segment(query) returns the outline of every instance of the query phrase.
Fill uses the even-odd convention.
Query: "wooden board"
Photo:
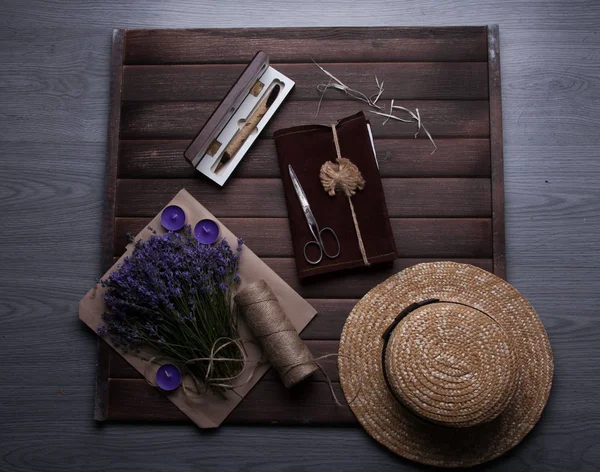
[[[107,268],[123,252],[128,233],[135,234],[183,187],[220,218],[297,291],[314,305],[319,314],[301,335],[315,356],[336,352],[344,320],[358,299],[375,285],[400,270],[416,263],[443,259],[472,263],[505,278],[503,172],[498,28],[491,27],[413,28],[336,28],[173,30],[116,30],[113,36],[111,106],[105,191],[103,268]],[[431,156],[431,143],[423,136],[414,140],[415,127],[371,117],[378,158],[399,258],[388,266],[348,271],[301,282],[296,276],[286,208],[272,133],[283,127],[319,122],[327,124],[366,108],[335,90],[324,96],[319,116],[314,118],[320,95],[315,86],[326,79],[310,60],[314,59],[345,82],[363,91],[374,90],[374,74],[386,82],[381,104],[388,106],[391,99],[409,108],[418,108],[439,149]],[[183,158],[183,151],[258,48],[270,53],[272,65],[296,81],[296,87],[223,189],[197,174]],[[322,373],[298,389],[288,392],[270,371],[227,419],[226,423],[356,424],[348,407],[336,407]],[[97,420],[132,421],[187,421],[186,417],[140,377],[122,358],[100,342],[96,406]],[[334,382],[334,390],[341,395],[335,359],[327,359],[322,364]]]

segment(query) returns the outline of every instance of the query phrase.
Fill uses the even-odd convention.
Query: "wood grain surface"
[[[46,2],[6,0],[0,16],[0,144],[0,206],[6,218],[27,217],[27,225],[4,224],[0,237],[2,270],[0,352],[2,356],[0,402],[0,471],[115,470],[247,471],[313,470],[376,471],[420,470],[419,466],[391,455],[358,428],[307,427],[303,428],[229,426],[214,432],[201,432],[191,425],[106,424],[97,428],[92,419],[96,355],[95,338],[76,318],[77,302],[100,273],[102,199],[108,113],[111,28],[182,28],[247,26],[412,25],[500,24],[502,47],[502,77],[508,278],[535,306],[550,335],[556,367],[551,398],[539,424],[517,449],[485,466],[484,470],[529,471],[597,470],[600,463],[598,401],[600,354],[597,308],[600,303],[600,187],[598,88],[600,84],[600,4],[590,0],[542,2],[452,1],[424,0],[417,3],[368,1],[347,8],[347,2],[280,1],[207,3],[176,0],[147,2],[143,8],[131,1],[79,1]],[[277,177],[265,153],[258,163],[239,168],[236,176]],[[481,176],[489,173],[474,160],[461,162],[474,172],[452,176],[438,153],[439,177]],[[392,152],[395,146],[390,139],[390,168],[399,157],[420,178],[424,170]],[[192,178],[182,167],[172,170],[177,178]],[[170,152],[172,142],[166,142],[161,152]],[[156,156],[149,167],[155,167],[162,161]],[[410,177],[390,170],[391,177]],[[356,300],[345,299],[349,309]]]
[[[192,139],[218,104],[218,102],[184,102],[124,101],[121,108],[121,124],[120,135],[122,139]],[[419,107],[421,118],[432,135],[441,138],[457,138],[461,137],[478,138],[485,138],[489,136],[489,105],[487,100],[408,100],[402,102],[404,107],[414,110]],[[261,137],[272,137],[274,130],[295,126],[300,123],[307,124],[315,122],[315,115],[319,101],[294,101],[290,99],[282,104],[277,112],[261,132]],[[318,119],[319,123],[334,122],[341,117],[348,116],[360,108],[355,101],[343,100],[330,100],[321,105]],[[383,126],[383,119],[371,120],[374,138],[413,138],[417,130],[412,126],[399,126],[397,122]],[[421,138],[427,140],[426,134],[421,133]]]
[[[196,178],[194,179],[118,179],[117,184],[117,193],[116,216],[136,216],[153,217],[168,203],[179,189],[184,188],[200,201],[218,217],[287,217],[287,212],[281,179],[247,179],[231,178],[223,188]],[[491,217],[491,187],[489,178],[385,178],[383,185],[389,217]]]
[[[391,224],[400,257],[463,257],[490,258],[492,254],[492,227],[490,218],[391,218]],[[228,227],[234,234],[243,234],[245,243],[260,257],[294,257],[289,224],[287,218],[238,218],[220,218],[221,223]],[[148,224],[149,218],[136,218],[118,217],[115,221],[115,235],[113,247],[113,256],[120,256],[129,242],[128,234],[136,235]]]
[[[259,49],[268,49],[272,62],[309,62],[313,60],[323,62],[475,61],[487,62],[487,50],[486,46],[487,32],[484,26],[454,28],[382,27],[372,30],[357,28],[350,31],[346,28],[289,28],[283,29],[273,28],[263,31],[251,29],[189,30],[144,30],[134,31],[129,35],[126,48],[125,64],[243,63]]]
[[[387,86],[381,96],[380,100],[400,99],[404,100],[425,99],[447,100],[488,99],[488,62],[408,62],[399,67],[393,62],[370,63],[368,68],[356,63],[325,63],[319,64],[338,78],[350,78],[352,87],[360,91],[373,89],[376,85],[375,76],[382,78],[387,77]],[[147,101],[149,96],[154,101],[211,101],[216,96],[225,96],[245,68],[245,64],[219,64],[195,65],[184,65],[124,66],[124,78],[123,99],[129,101]],[[294,77],[295,82],[293,100],[319,100],[321,95],[314,84],[326,83],[322,72],[312,63],[286,64],[270,63],[273,67],[285,75]],[[323,94],[323,100],[329,100],[334,98],[351,100],[347,95]]]
[[[504,181],[504,171],[502,123],[501,83],[500,60],[500,41],[498,25],[488,26],[488,67],[489,85],[490,127],[491,180],[493,241],[493,255],[494,273],[506,278],[505,234]]]
[[[288,284],[306,298],[335,299],[311,324],[328,339],[339,340],[342,325],[326,323],[330,310],[337,314],[345,312],[343,299],[357,299],[395,272],[416,263],[442,259],[461,260],[505,276],[504,254],[503,225],[504,211],[502,169],[501,105],[496,99],[495,121],[489,121],[492,89],[500,97],[497,28],[468,28],[279,29],[257,30],[124,31],[115,43],[117,63],[113,70],[114,82],[122,80],[122,87],[112,89],[120,112],[118,130],[111,121],[109,140],[119,139],[123,143],[110,148],[111,173],[107,173],[108,212],[114,216],[114,236],[105,239],[104,256],[114,260],[122,251],[130,234],[135,234],[183,187],[218,216],[233,224],[233,228]],[[370,115],[374,138],[384,143],[382,162],[384,168],[383,187],[399,253],[395,263],[328,275],[301,282],[296,273],[283,190],[280,176],[257,177],[243,171],[221,188],[185,171],[185,178],[175,177],[182,171],[178,162],[163,175],[152,169],[152,154],[171,160],[156,165],[161,170],[182,157],[173,153],[178,144],[197,133],[197,123],[203,123],[243,69],[235,53],[207,62],[203,59],[189,59],[199,64],[181,64],[205,48],[235,50],[243,39],[281,56],[283,71],[299,84],[263,132],[257,154],[277,167],[272,133],[275,129],[315,121],[316,110],[331,123],[361,106],[340,93],[318,105],[315,85],[324,78],[315,64],[304,62],[303,55],[313,41],[326,39],[340,49],[335,63],[325,64],[348,83],[372,86],[376,76],[386,77],[388,94],[382,100],[394,97],[411,109],[419,109],[429,131],[441,140],[441,167],[432,156],[431,143],[425,139],[415,139],[415,126],[386,124],[382,118]],[[283,424],[356,424],[347,407],[340,413],[329,391],[320,387],[307,396],[318,400],[312,403],[272,386],[278,379],[270,374],[253,389],[258,391],[242,401],[243,407],[227,423],[277,422]],[[96,420],[174,420],[181,417],[174,407],[143,391],[150,387],[138,377],[127,379],[114,356],[101,342],[99,356],[99,381]],[[374,63],[366,60],[371,47],[364,42],[382,42],[394,50]],[[337,353],[337,345],[306,337],[306,342],[319,353]],[[397,62],[411,60],[401,45],[405,42],[422,51],[429,62]],[[469,52],[488,46],[488,61],[475,63]],[[285,49],[284,38],[301,44],[297,50]],[[442,46],[448,49],[430,57],[431,51]],[[334,388],[339,388],[337,375],[333,375]],[[409,160],[418,164],[401,166]],[[430,144],[425,154],[423,144]]]
[[[382,177],[484,177],[490,175],[490,147],[488,139],[436,139],[436,145],[440,151],[434,160],[430,159],[432,147],[429,140],[409,139],[374,139],[378,155],[377,157]],[[186,140],[121,140],[119,154],[123,158],[119,160],[118,178],[184,178],[197,177],[196,170],[185,161],[179,158],[190,142]],[[271,140],[258,137],[252,148],[252,159],[244,159],[236,169],[234,176],[256,178],[281,177],[275,149]]]
[[[119,30],[113,30],[111,57],[110,106],[108,126],[107,153],[104,180],[104,198],[102,224],[102,241],[107,242],[115,239],[115,227],[114,222],[117,197],[117,184],[119,139],[121,94],[123,77],[124,32]],[[108,412],[108,380],[110,376],[110,364],[108,360],[108,355],[110,348],[101,338],[97,340],[98,351],[98,361],[96,377],[96,383],[94,419],[100,421],[106,420]],[[105,272],[112,266],[111,254],[103,249],[101,270]]]

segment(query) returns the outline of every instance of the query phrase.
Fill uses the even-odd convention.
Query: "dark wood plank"
[[[109,379],[108,402],[109,406],[107,419],[111,421],[123,421],[130,422],[134,421],[173,422],[191,423],[190,419],[178,409],[159,391],[151,386],[143,379],[120,379]]]
[[[244,63],[249,61],[257,50],[262,49],[268,52],[273,62],[308,62],[312,59],[323,62],[385,62],[410,61],[487,61],[485,27],[443,27],[439,28],[411,27],[376,27],[372,28],[284,28],[240,29],[155,30],[131,30],[127,31],[125,63],[130,64],[232,63]]]
[[[97,342],[97,360],[95,382],[94,409],[93,416],[96,421],[106,421],[108,414],[108,380],[110,376],[111,358],[114,354],[111,347],[102,339],[98,337]]]
[[[318,363],[333,382],[339,382],[339,375],[337,367],[337,354],[339,346],[339,341],[335,340],[306,340],[305,343]],[[108,373],[108,378],[135,379],[144,377],[120,355],[115,351],[111,349],[110,360],[110,369]],[[271,369],[261,378],[261,381],[280,381],[278,374],[275,370]],[[320,369],[311,376],[311,382],[327,382],[327,377]]]
[[[492,254],[492,240],[491,221],[487,218],[404,218],[402,219],[391,219],[391,222],[399,257],[403,257],[470,258],[489,258]]]
[[[490,177],[490,147],[488,139],[436,139],[437,151],[431,156],[431,143],[427,140],[408,138],[404,139],[375,139],[375,146],[382,177]],[[120,140],[118,178],[198,178],[199,174],[183,157],[183,153],[189,144],[190,140]],[[259,138],[253,145],[249,153],[235,170],[234,177],[279,177],[280,173],[275,146],[272,140]]]
[[[260,382],[252,389],[227,419],[225,423],[236,424],[279,424],[302,425],[316,424],[329,425],[356,425],[357,421],[349,407],[335,405],[329,386],[326,382],[317,382],[307,381],[289,390],[286,389],[280,380]],[[345,399],[339,383],[335,382],[331,385],[339,401],[344,405]]]
[[[300,334],[301,338],[305,340],[331,340],[339,339],[346,319],[348,315],[354,307],[358,301],[357,299],[338,299],[330,298],[326,299],[308,299],[307,301],[317,310],[318,314]]]
[[[357,423],[349,407],[338,407],[334,404],[329,387],[326,382],[313,382],[307,381],[290,390],[286,389],[279,380],[270,381],[259,382],[248,394],[224,422],[224,424],[328,424],[349,425]],[[144,379],[109,379],[109,421],[125,421],[190,422],[189,418],[182,413],[162,394],[156,389],[148,385]],[[338,383],[334,383],[334,390],[342,403],[345,399]]]
[[[490,218],[392,218],[391,222],[399,257],[463,257],[490,258],[492,254],[492,227]],[[287,218],[224,218],[220,220],[235,234],[243,238],[247,245],[260,257],[293,257],[294,253],[289,225]],[[129,241],[128,234],[135,236],[148,224],[148,218],[116,218],[113,255],[120,257]]]
[[[354,269],[334,274],[326,274],[322,276],[314,277],[301,282],[297,277],[294,258],[265,258],[264,261],[284,280],[302,296],[306,298],[360,298],[378,284],[400,271],[415,264],[440,260],[448,260],[475,265],[491,272],[493,268],[492,259],[428,258],[398,258],[391,264],[383,264],[367,268]]]
[[[488,99],[488,66],[486,62],[408,62],[399,67],[396,63],[324,63],[320,65],[348,85],[365,93],[377,91],[375,77],[384,82],[384,91],[379,100],[452,99]],[[123,101],[212,101],[217,97],[224,97],[246,67],[242,64],[209,64],[201,65],[124,66]],[[297,64],[272,64],[272,66],[296,82],[289,100],[318,100],[322,94],[317,89],[318,84],[327,83],[329,79],[314,63]],[[331,90],[323,95],[323,99],[351,99],[341,91]]]
[[[492,188],[493,232],[493,249],[494,273],[501,277],[506,278],[505,218],[504,199],[504,169],[502,123],[502,112],[500,66],[499,25],[490,25],[488,29],[488,57],[489,75],[490,135],[490,144],[492,168],[491,184]]]
[[[119,153],[120,123],[120,113],[121,93],[123,76],[124,30],[113,30],[110,87],[110,109],[108,126],[107,157],[105,164],[104,191],[104,203],[102,225],[102,240],[109,241],[113,239],[114,231],[114,222],[116,202],[118,161]],[[103,251],[102,266],[103,273],[109,269],[112,253],[108,247]]]
[[[389,264],[381,264],[367,268],[361,268],[349,270],[336,274],[326,274],[322,276],[312,277],[303,281],[299,280],[296,273],[295,260],[291,258],[264,258],[263,261],[268,265],[287,283],[303,297],[308,299],[313,298],[351,299],[360,298],[366,294],[369,290],[389,277],[406,268],[416,264],[444,260],[448,260],[466,264],[471,264],[492,272],[493,268],[492,259],[444,258],[399,258]],[[117,262],[118,258],[114,257],[113,262]]]
[[[121,139],[192,139],[217,106],[217,102],[122,102],[121,115]],[[402,101],[402,106],[413,110],[418,107],[423,122],[434,138],[454,137],[475,138],[489,137],[489,112],[487,100],[451,101],[434,100],[428,101]],[[362,102],[343,100],[330,100],[322,104],[318,117],[315,117],[318,101],[286,101],[262,131],[261,137],[270,137],[278,129],[305,124],[321,123],[330,124],[363,109]],[[371,121],[374,138],[413,138],[416,131],[416,125],[391,120],[385,126],[383,117],[372,115],[366,111]],[[420,133],[421,138],[427,140],[426,134]]]
[[[184,188],[217,217],[287,217],[287,210],[280,179],[237,179],[233,178],[223,188],[201,179],[170,179],[166,180],[142,179],[119,179],[117,183],[117,200],[116,215],[122,217],[154,217],[173,197],[180,189]],[[395,217],[491,217],[491,203],[490,180],[481,178],[413,179],[388,179],[382,179],[389,216]]]
[[[111,63],[110,90],[110,107],[108,127],[107,156],[105,163],[104,190],[104,201],[102,221],[102,237],[104,241],[113,241],[115,232],[114,221],[116,205],[117,180],[119,147],[120,113],[121,94],[123,74],[124,30],[113,29]],[[107,372],[109,368],[109,347],[100,339],[98,345],[98,357],[94,414],[94,420],[103,421],[107,419]],[[102,249],[102,273],[106,272],[112,265],[112,253],[110,245],[105,244]]]

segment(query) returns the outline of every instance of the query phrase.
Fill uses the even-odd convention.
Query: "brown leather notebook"
[[[365,265],[360,248],[348,200],[342,193],[330,197],[323,188],[319,178],[320,167],[327,161],[335,162],[337,157],[332,128],[324,125],[308,125],[279,130],[274,133],[285,194],[298,274],[299,278],[357,267]],[[365,186],[352,199],[367,258],[370,265],[393,260],[398,256],[388,215],[383,188],[367,120],[363,112],[338,121],[336,128],[342,157],[349,159],[357,166],[365,180]],[[289,171],[291,165],[305,193],[316,220],[320,228],[330,227],[337,235],[340,245],[340,254],[332,259],[324,255],[319,264],[311,264],[305,259],[304,248],[306,243],[314,239],[293,186]],[[330,233],[323,232],[323,243],[329,254],[334,255],[336,251],[336,242]],[[307,251],[308,257],[313,260],[318,257],[317,245],[311,245]]]

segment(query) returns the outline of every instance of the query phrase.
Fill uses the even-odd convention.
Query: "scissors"
[[[304,259],[310,264],[315,265],[322,261],[324,255],[331,259],[338,257],[341,249],[338,237],[334,231],[329,227],[320,229],[314,216],[302,187],[291,165],[288,165],[289,172],[293,185],[295,191],[302,208],[310,230],[314,239],[308,242],[304,246]],[[323,232],[329,232],[335,239],[337,247],[337,252],[333,254],[328,253],[323,243],[322,236]],[[312,245],[316,245],[319,251],[319,255],[317,259],[310,259],[307,254],[307,249]]]

